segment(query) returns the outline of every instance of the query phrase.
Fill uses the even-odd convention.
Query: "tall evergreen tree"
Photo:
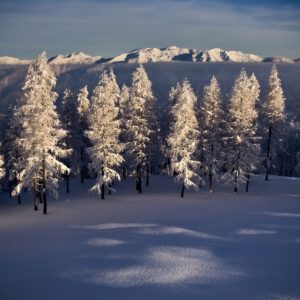
[[[171,110],[171,126],[169,135],[167,139],[169,150],[169,155],[172,169],[173,169],[176,175],[176,180],[182,184],[181,197],[184,197],[185,188],[193,187],[197,189],[200,178],[196,171],[200,163],[194,158],[197,150],[199,133],[198,124],[195,111],[195,106],[197,99],[189,83],[186,79],[180,88],[177,86],[177,90],[174,96],[174,104]]]
[[[127,115],[128,107],[128,103],[130,96],[130,88],[125,84],[123,84],[123,85],[120,92],[119,105],[119,111],[121,126],[123,128],[125,128],[125,126]]]
[[[100,194],[103,200],[105,196],[105,187],[108,187],[110,192],[111,188],[110,185],[115,180],[120,180],[120,177],[116,169],[123,161],[121,154],[122,148],[123,148],[119,140],[120,128],[120,122],[118,119],[118,109],[116,105],[118,98],[114,84],[114,76],[112,70],[109,74],[105,72],[100,76],[100,81],[93,91],[88,117],[88,127],[87,134],[92,146],[87,149],[91,160],[90,167],[97,175],[96,183],[91,189]]]
[[[37,198],[38,186],[40,179],[42,183],[43,201],[43,213],[47,215],[47,205],[46,188],[55,196],[57,196],[58,177],[69,170],[59,159],[67,155],[68,151],[62,148],[60,144],[61,140],[65,137],[66,131],[61,128],[61,124],[56,111],[55,102],[57,95],[54,89],[56,83],[56,79],[47,62],[46,52],[39,54],[38,60],[30,64],[23,89],[23,95],[16,113],[22,125],[20,130],[20,134],[16,141],[16,146],[20,151],[22,159],[16,169],[20,170],[20,181],[14,190],[15,195],[19,194],[22,187],[34,187],[35,200],[34,205],[35,210],[38,210]]]
[[[126,125],[128,120],[129,112],[129,110],[130,88],[124,84],[123,84],[122,88],[120,92],[120,96],[118,105],[119,109],[120,129],[121,130],[120,137],[120,142],[124,144],[124,148],[122,154],[124,158],[124,160],[122,166],[122,173],[123,179],[125,179],[128,173],[128,167],[127,163],[128,159],[126,151],[126,145],[128,136],[126,130]]]
[[[251,81],[243,69],[235,82],[230,97],[228,113],[228,118],[227,129],[228,135],[226,138],[226,167],[227,171],[222,178],[226,184],[234,184],[234,191],[237,192],[240,184],[245,183],[249,180],[249,173],[254,170],[258,162],[260,150],[259,139],[256,135],[257,123],[256,98],[258,93],[254,93],[254,88]]]
[[[224,157],[222,150],[222,141],[224,124],[223,120],[224,114],[221,104],[221,91],[217,79],[213,76],[211,79],[210,84],[204,87],[203,100],[201,111],[201,116],[200,116],[202,125],[203,137],[204,167],[208,174],[209,182],[209,191],[212,191],[213,178],[217,179],[218,178]]]
[[[264,110],[266,118],[266,123],[268,134],[267,142],[266,159],[266,172],[265,179],[267,182],[272,164],[272,148],[276,138],[280,135],[280,130],[282,123],[284,119],[285,99],[283,93],[281,85],[281,81],[278,75],[278,71],[275,65],[273,65],[268,81],[268,91],[264,105]]]
[[[131,168],[135,170],[136,182],[136,188],[141,194],[142,190],[142,175],[145,171],[148,179],[154,149],[150,146],[155,144],[157,129],[156,128],[155,103],[155,99],[152,93],[151,83],[142,65],[140,65],[133,74],[132,79],[132,86],[130,90],[130,97],[128,101],[128,118],[126,123],[127,149],[127,154],[129,157]]]
[[[79,90],[77,97],[77,113],[79,117],[79,145],[80,159],[79,164],[81,176],[81,183],[83,183],[87,167],[87,160],[86,149],[88,145],[88,142],[86,138],[84,133],[87,129],[87,115],[89,107],[90,102],[88,98],[88,91],[87,86],[84,86],[83,88]]]
[[[76,99],[70,89],[66,88],[64,91],[62,103],[62,109],[61,111],[63,128],[66,130],[67,134],[64,139],[64,142],[67,148],[72,150],[68,156],[65,160],[66,165],[70,168],[73,175],[77,175],[80,170],[80,145],[81,141],[80,134],[80,120],[78,115]],[[69,173],[66,173],[65,175],[67,183],[67,193],[69,193]]]
[[[3,151],[5,155],[6,167],[8,171],[8,187],[10,198],[12,195],[12,191],[16,186],[18,184],[21,170],[20,169],[20,163],[23,159],[19,148],[16,144],[17,138],[20,138],[21,122],[18,113],[17,107],[15,105],[10,111],[9,116],[9,120],[7,124],[7,127],[5,131],[5,135],[3,143]],[[21,192],[17,194],[18,200],[18,204],[21,204]]]

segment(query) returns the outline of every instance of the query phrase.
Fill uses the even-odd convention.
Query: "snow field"
[[[97,195],[88,192],[89,187],[93,184],[92,180],[81,186],[78,179],[71,180],[71,194],[66,194],[63,182],[60,187],[60,200],[49,199],[49,215],[43,216],[41,210],[34,212],[31,192],[22,195],[23,204],[19,206],[5,194],[1,194],[0,217],[0,264],[0,299],[7,299],[222,299],[300,299],[299,271],[300,263],[300,230],[299,179],[270,176],[270,182],[265,182],[262,176],[253,176],[249,194],[242,191],[235,195],[231,189],[218,185],[213,193],[208,193],[207,186],[198,192],[188,190],[184,199],[179,197],[180,185],[175,185],[171,177],[155,176],[150,178],[150,186],[140,195],[134,191],[134,182],[129,179],[116,185],[117,192],[103,200]]]

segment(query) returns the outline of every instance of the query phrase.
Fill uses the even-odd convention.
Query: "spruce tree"
[[[21,123],[20,133],[16,140],[16,144],[21,154],[22,159],[15,168],[20,171],[20,181],[14,189],[14,195],[18,195],[23,187],[34,187],[34,209],[38,210],[37,194],[39,181],[42,181],[43,201],[43,213],[47,215],[47,204],[46,189],[55,196],[57,196],[58,178],[63,174],[70,170],[59,160],[67,155],[68,151],[62,148],[60,143],[67,133],[62,128],[56,111],[55,102],[57,95],[54,89],[56,83],[56,79],[47,62],[46,52],[42,52],[39,56],[37,60],[30,65],[26,77],[25,84],[23,88],[23,95],[16,113]]]
[[[21,125],[21,121],[19,117],[17,108],[15,105],[10,111],[9,115],[9,119],[5,133],[3,144],[3,151],[5,154],[6,168],[8,171],[8,184],[9,196],[12,197],[12,192],[13,190],[19,182],[20,174],[21,170],[20,169],[20,163],[23,158],[22,157],[19,147],[17,147],[16,142],[20,135]],[[17,195],[18,200],[18,204],[21,204],[21,191]]]
[[[67,88],[64,91],[62,103],[62,109],[61,111],[63,128],[66,130],[67,134],[63,140],[67,148],[71,150],[69,154],[65,160],[66,165],[70,168],[73,175],[77,175],[80,170],[80,146],[81,141],[80,136],[80,121],[77,110],[77,105],[76,100],[71,90]],[[69,173],[66,173],[65,176],[67,184],[66,189],[67,193],[69,193]]]
[[[86,149],[88,145],[88,142],[86,138],[84,133],[87,129],[87,115],[90,103],[88,97],[88,91],[87,86],[84,86],[83,88],[79,90],[77,97],[77,112],[79,119],[79,146],[78,144],[80,155],[80,159],[79,164],[81,176],[81,183],[83,183],[87,167],[87,160]]]
[[[254,88],[244,69],[235,81],[230,97],[228,112],[227,135],[225,139],[226,143],[226,172],[222,177],[222,178],[226,185],[234,184],[234,191],[237,192],[240,185],[247,182],[249,179],[250,173],[255,169],[259,159],[260,148],[259,141],[259,137],[256,136],[257,124],[257,117],[256,102],[257,93],[254,93]]]
[[[91,160],[90,169],[97,174],[96,184],[90,189],[100,194],[103,200],[105,197],[105,186],[111,191],[111,185],[114,180],[121,180],[116,168],[124,161],[121,155],[122,148],[123,148],[119,140],[120,128],[120,122],[118,119],[118,110],[117,105],[118,96],[114,84],[114,76],[112,70],[108,75],[106,71],[101,75],[98,85],[95,88],[92,95],[88,116],[88,129],[86,133],[92,146],[87,149]]]
[[[204,167],[208,175],[209,183],[209,191],[212,192],[213,179],[218,179],[224,156],[222,149],[222,142],[224,123],[223,119],[224,115],[221,102],[221,91],[217,79],[213,76],[211,79],[210,84],[204,87],[203,100],[200,119],[201,119],[203,136],[202,140],[203,142],[204,162]]]
[[[266,119],[266,124],[268,135],[267,139],[266,160],[266,169],[265,180],[268,180],[272,165],[272,147],[274,147],[275,138],[279,138],[282,123],[284,119],[285,99],[283,94],[283,90],[281,86],[281,81],[278,75],[278,71],[275,65],[273,65],[271,71],[268,81],[268,91],[264,105],[264,111]]]
[[[146,183],[149,179],[150,166],[153,161],[154,150],[152,145],[156,145],[155,141],[157,132],[157,121],[154,109],[155,109],[155,99],[152,93],[152,88],[151,83],[142,65],[140,65],[133,74],[132,79],[132,85],[130,91],[130,96],[128,102],[128,115],[125,127],[127,139],[127,154],[131,169],[135,175],[136,179],[136,188],[141,194],[142,190],[142,174],[146,173],[147,178]]]
[[[197,99],[191,87],[190,83],[185,79],[180,88],[177,85],[177,91],[174,95],[174,104],[171,110],[171,123],[170,132],[167,138],[167,142],[169,147],[169,155],[172,169],[176,175],[176,181],[182,183],[181,197],[184,197],[185,188],[193,187],[197,189],[200,178],[197,173],[197,169],[200,163],[194,158],[197,150],[199,133],[198,124],[195,111],[195,106]]]
[[[127,157],[126,146],[128,136],[126,130],[126,125],[128,120],[129,112],[129,110],[130,88],[124,84],[123,84],[122,88],[121,88],[119,101],[118,105],[119,109],[120,129],[121,131],[120,136],[120,140],[124,145],[125,146],[122,153],[124,160],[122,166],[122,174],[124,180],[127,176],[128,172],[128,167],[127,163],[129,158]]]

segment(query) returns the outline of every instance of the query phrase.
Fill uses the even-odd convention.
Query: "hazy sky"
[[[207,49],[218,47],[228,50],[233,49],[257,54],[262,56],[275,55],[287,56],[293,58],[300,57],[300,1],[259,0],[255,1],[231,0],[227,1],[217,0],[153,0],[149,1],[137,0],[7,0],[0,0],[0,56],[6,55],[24,58],[34,58],[41,50],[45,49],[49,56],[80,51],[93,55],[108,57],[137,48],[148,47],[162,47],[174,45],[181,47]]]

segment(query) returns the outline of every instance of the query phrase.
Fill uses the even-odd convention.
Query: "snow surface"
[[[49,214],[45,217],[40,210],[34,213],[31,192],[22,195],[22,205],[18,206],[15,199],[9,199],[6,193],[0,195],[0,299],[169,299],[262,299],[291,300],[300,299],[300,179],[270,176],[270,182],[265,182],[262,176],[253,176],[249,193],[242,192],[235,194],[228,188],[219,185],[214,193],[209,193],[205,188],[199,192],[187,191],[185,199],[179,198],[180,186],[173,183],[173,178],[161,176],[151,177],[150,186],[140,195],[135,192],[133,180],[128,179],[115,186],[117,192],[103,200],[87,191],[94,181],[88,181],[83,185],[76,179],[71,180],[71,193],[66,195],[64,183],[60,188],[60,200],[49,199]]]

